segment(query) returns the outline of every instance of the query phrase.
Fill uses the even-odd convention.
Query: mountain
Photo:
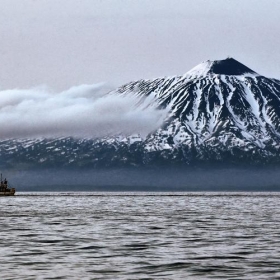
[[[139,135],[119,136],[114,138],[90,139],[74,139],[70,137],[57,139],[44,139],[6,140],[0,142],[1,168],[58,167],[87,167],[160,166],[165,165],[169,166],[210,164],[259,165],[276,164],[280,163],[280,81],[264,77],[232,58],[223,60],[203,62],[183,75],[178,76],[136,81],[125,84],[109,94],[127,95],[132,93],[142,97],[154,96],[151,102],[156,102],[159,108],[169,108],[170,110],[163,126],[143,139]]]

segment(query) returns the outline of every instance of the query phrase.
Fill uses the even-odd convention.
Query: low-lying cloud
[[[159,110],[153,96],[144,99],[139,97],[132,93],[121,96],[113,93],[107,94],[110,90],[105,84],[93,84],[76,86],[60,93],[56,93],[45,87],[41,87],[30,89],[20,89],[4,90],[0,91],[0,139],[17,138],[58,137],[70,136],[94,138],[118,135],[122,134],[127,135],[138,133],[143,137],[158,128],[162,124],[168,113],[167,109]]]

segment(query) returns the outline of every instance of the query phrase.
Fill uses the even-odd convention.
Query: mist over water
[[[279,167],[225,167],[224,168],[206,167],[197,168],[183,167],[177,167],[143,168],[139,167],[131,168],[84,169],[67,169],[9,170],[1,170],[4,175],[8,178],[11,185],[19,191],[279,191],[280,172]]]
[[[0,217],[1,227],[1,237],[0,258],[2,279],[158,279],[278,279],[280,275],[279,223],[280,213],[278,193],[176,193],[85,193],[20,193],[15,197],[1,198],[2,213]]]

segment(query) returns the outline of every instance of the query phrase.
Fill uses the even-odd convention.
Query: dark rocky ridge
[[[210,69],[210,73],[224,75],[241,75],[249,73],[254,74],[258,74],[246,66],[236,60],[232,58],[228,58],[223,60],[214,61]]]

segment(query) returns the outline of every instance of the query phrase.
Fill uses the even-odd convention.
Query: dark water
[[[227,193],[187,193],[178,195],[156,194],[127,194],[59,193],[55,196],[47,193],[20,193],[15,197],[1,197],[0,279],[7,279],[212,279],[280,279],[280,204],[280,193],[241,193],[237,194]]]

